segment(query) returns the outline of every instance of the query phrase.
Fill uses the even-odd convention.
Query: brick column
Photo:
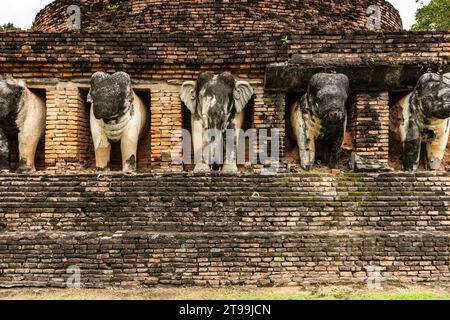
[[[47,90],[46,96],[47,112],[45,142],[45,162],[48,170],[64,171],[71,170],[79,170],[84,168],[89,160],[90,156],[89,146],[91,142],[89,130],[89,115],[86,109],[85,99],[80,90],[75,84],[68,82],[63,82]]]
[[[364,159],[369,160],[372,164],[381,168],[387,168],[388,164],[389,150],[389,96],[388,92],[377,92],[375,93],[359,93],[356,95],[355,108],[355,118],[353,127],[355,142],[354,153]]]
[[[174,165],[172,162],[171,153],[179,147],[181,143],[181,136],[174,138],[173,134],[179,134],[182,127],[182,107],[181,100],[179,96],[179,87],[171,85],[159,85],[151,88],[151,163],[152,169],[160,170],[182,171],[182,165]]]
[[[261,129],[269,129],[276,128],[279,132],[280,160],[282,159],[285,149],[285,107],[285,94],[280,92],[269,92],[265,91],[263,83],[259,85],[253,85],[255,90],[255,100],[253,114],[253,127],[258,131]]]

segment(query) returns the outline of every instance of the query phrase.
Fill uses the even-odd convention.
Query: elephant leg
[[[308,166],[307,164],[308,171],[312,167],[315,161],[316,148],[315,147],[315,139],[311,138],[310,137],[307,141],[307,149],[306,151],[309,156]]]
[[[328,166],[331,168],[337,168],[340,158],[341,148],[344,140],[346,125],[346,119],[341,122],[333,124],[329,126],[327,124],[327,137],[325,140],[327,144],[326,148],[328,152]]]
[[[138,137],[134,137],[136,138],[134,139],[123,138],[121,141],[121,149],[123,169],[124,172],[135,172],[137,169],[137,155],[138,141]]]
[[[226,158],[222,167],[222,171],[226,173],[233,173],[238,172],[238,168],[236,162],[236,147],[234,147],[230,154],[226,154]],[[234,138],[237,142],[237,138],[235,137]]]
[[[92,137],[94,146],[95,154],[96,169],[99,171],[105,171],[109,170],[110,157],[111,149],[111,145],[104,131],[104,128],[101,121],[95,118],[93,111],[93,107],[91,105],[90,116],[90,124]]]
[[[445,153],[448,141],[449,135],[449,130],[450,120],[446,119],[448,120],[444,120],[441,126],[435,130],[436,138],[431,141],[427,143],[426,147],[427,153],[427,160],[429,169],[434,170],[439,170]]]
[[[17,171],[20,172],[35,172],[35,156],[37,148],[40,138],[40,136],[35,135],[20,131],[18,135],[19,145],[19,165]]]
[[[312,158],[314,162],[314,154],[315,150],[314,139],[309,139],[308,134],[308,129],[307,116],[305,116],[301,110],[302,108],[302,102],[298,102],[291,107],[291,113],[290,120],[293,134],[297,143],[300,161],[300,166],[305,170],[309,170],[312,164],[311,160]],[[304,96],[301,101],[304,101]]]
[[[143,134],[145,128],[145,124],[146,108],[144,104],[139,97],[135,96],[134,100],[135,106],[135,112],[134,116],[130,119],[125,130],[122,135],[120,143],[121,143],[122,171],[127,172],[135,172],[137,169],[137,154],[139,141]]]
[[[403,159],[404,169],[408,171],[416,171],[419,165],[420,159],[421,139],[420,134],[420,130],[415,119],[414,118],[410,118],[407,125],[406,130],[405,141],[403,141]]]
[[[111,145],[107,138],[103,132],[99,130],[92,130],[93,136],[95,155],[96,169],[99,171],[108,171],[109,169],[111,149]]]
[[[28,91],[27,90],[27,95],[29,98],[26,114],[23,119],[23,122],[19,120],[21,117],[21,113],[19,113],[17,123],[19,127],[18,139],[19,145],[19,165],[17,171],[20,172],[35,172],[35,159],[37,147],[41,138],[43,137],[45,129],[45,116],[46,118],[45,102],[42,98]]]
[[[315,141],[314,137],[310,136],[309,133],[310,133],[308,121],[302,116],[300,119],[299,128],[297,136],[297,140],[299,149],[300,162],[301,166],[304,170],[310,170],[314,162],[315,158]]]
[[[244,119],[244,112],[242,112],[236,116],[231,126],[231,130],[227,130],[226,137],[226,146],[225,159],[224,164],[221,171],[228,173],[233,173],[238,172],[237,161],[237,156],[238,144],[240,140],[241,129]],[[245,151],[245,147],[243,150]]]
[[[0,130],[0,171],[9,171],[9,165],[10,145],[9,140],[3,132],[1,128]]]
[[[206,172],[210,171],[210,166],[206,163],[205,159],[204,150],[204,130],[202,122],[200,118],[197,119],[194,115],[191,122],[192,130],[193,145],[194,153],[194,161],[195,165],[194,172]]]
[[[111,150],[111,146],[112,145],[108,144],[95,149],[95,151],[96,169],[100,171],[105,171],[109,170],[110,156]]]

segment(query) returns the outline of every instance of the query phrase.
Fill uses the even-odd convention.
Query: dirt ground
[[[327,287],[304,288],[296,287],[264,288],[234,287],[220,288],[202,288],[198,287],[180,288],[167,287],[132,289],[120,289],[116,288],[106,289],[54,289],[22,288],[0,289],[0,300],[7,300],[313,300],[328,299],[351,300],[450,300],[450,287],[436,286],[409,286],[385,287],[371,291],[364,287],[349,286]]]

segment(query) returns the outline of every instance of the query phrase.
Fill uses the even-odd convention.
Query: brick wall
[[[229,71],[242,78],[260,79],[264,77],[266,65],[270,63],[287,61],[291,55],[300,54],[311,65],[322,64],[326,61],[340,65],[344,63],[373,62],[392,64],[414,63],[419,65],[433,63],[447,64],[450,54],[450,32],[424,33],[371,33],[365,32],[348,34],[344,33],[307,33],[299,31],[293,31],[287,35],[289,43],[282,40],[286,34],[280,32],[243,34],[237,37],[224,33],[209,35],[204,32],[186,33],[141,33],[49,34],[23,31],[15,32],[0,31],[0,74],[27,79],[87,79],[95,72],[101,70],[110,72],[120,70],[129,73],[132,79],[144,81],[159,80],[186,80],[197,77],[199,73],[205,71],[216,72]]]
[[[93,149],[91,145],[89,122],[89,110],[86,105],[86,96],[74,83],[68,82],[61,82],[54,86],[47,88],[46,99],[47,114],[46,123],[45,146],[45,162],[47,170],[52,170],[58,168],[67,168],[67,170],[78,170],[86,168],[92,161],[92,157]]]
[[[253,116],[253,127],[259,139],[259,130],[262,129],[267,130],[267,140],[268,146],[266,147],[259,142],[259,147],[265,147],[267,151],[270,149],[270,145],[276,138],[276,136],[272,137],[271,129],[278,129],[280,152],[279,157],[282,158],[284,153],[284,147],[283,143],[286,134],[285,129],[285,117],[286,113],[285,106],[285,94],[278,92],[266,92],[263,87],[256,86],[255,92],[256,96],[254,103]],[[259,155],[263,150],[256,150]]]
[[[366,280],[365,265],[380,265],[386,282],[416,283],[449,282],[450,278],[450,216],[447,209],[450,193],[450,177],[448,173],[386,174],[349,174],[338,176],[317,173],[281,175],[273,177],[257,175],[189,175],[185,174],[143,175],[36,175],[32,176],[0,175],[0,286],[64,286],[67,278],[66,268],[75,264],[81,268],[83,286],[106,287],[112,285],[205,285],[246,284],[250,285],[327,284],[361,283]]]
[[[387,167],[389,155],[389,96],[388,92],[376,92],[374,93],[357,93],[355,99],[355,105],[354,107],[355,117],[352,121],[352,129],[354,136],[354,152],[361,156],[371,159],[377,159],[381,161],[383,165]]]
[[[181,131],[183,128],[183,122],[182,103],[179,97],[179,87],[168,85],[161,85],[152,90],[151,97],[151,160],[153,169],[162,170],[182,170],[181,166],[172,163],[172,152],[181,152],[180,145],[182,140]]]

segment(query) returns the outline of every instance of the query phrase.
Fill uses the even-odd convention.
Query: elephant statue
[[[324,143],[325,158],[330,168],[335,168],[339,160],[341,147],[343,143],[346,128],[347,118],[346,104],[349,92],[349,80],[347,76],[343,74],[336,74],[318,73],[313,76],[308,85],[307,92],[298,100],[292,106],[290,112],[290,122],[292,129],[293,136],[297,143],[299,148],[300,163],[302,168],[306,170],[310,169],[314,163],[315,159],[315,140],[322,139]]]
[[[421,147],[422,143],[426,144],[427,163],[427,167],[432,170],[438,170],[443,159],[447,145],[450,128],[450,73],[439,75],[435,73],[426,73],[420,77],[414,90],[399,100],[394,107],[400,115],[400,124],[397,130],[403,149],[403,165],[405,170],[410,171],[416,171],[419,165]]]
[[[19,172],[31,172],[35,171],[35,156],[37,147],[40,139],[44,137],[46,116],[46,107],[44,99],[40,96],[27,88],[24,81],[4,78],[0,77],[0,171],[9,171],[10,165],[9,161],[11,140],[18,139],[19,155],[19,164],[17,170]]]
[[[224,141],[228,144],[233,143],[230,152],[225,152],[222,169],[223,172],[238,172],[236,157],[240,132],[242,128],[244,120],[244,109],[255,93],[249,82],[243,81],[236,81],[230,73],[225,72],[219,75],[215,75],[208,73],[202,73],[196,81],[187,81],[183,83],[180,93],[181,99],[191,113],[191,118],[193,145],[196,162],[194,172],[203,172],[211,170],[211,153],[207,151],[213,142],[208,132],[214,131],[222,133],[219,147],[223,147],[223,137],[229,138],[229,133],[231,130],[233,141]]]
[[[109,170],[109,166],[111,149],[111,143],[120,142],[123,168],[124,172],[132,172],[136,171],[138,142],[145,132],[146,127],[149,120],[149,112],[141,98],[138,97],[131,87],[131,80],[129,75],[124,72],[118,72],[112,75],[102,72],[95,72],[91,78],[91,88],[87,100],[91,104],[90,115],[90,126],[94,145],[96,165],[98,170]]]

